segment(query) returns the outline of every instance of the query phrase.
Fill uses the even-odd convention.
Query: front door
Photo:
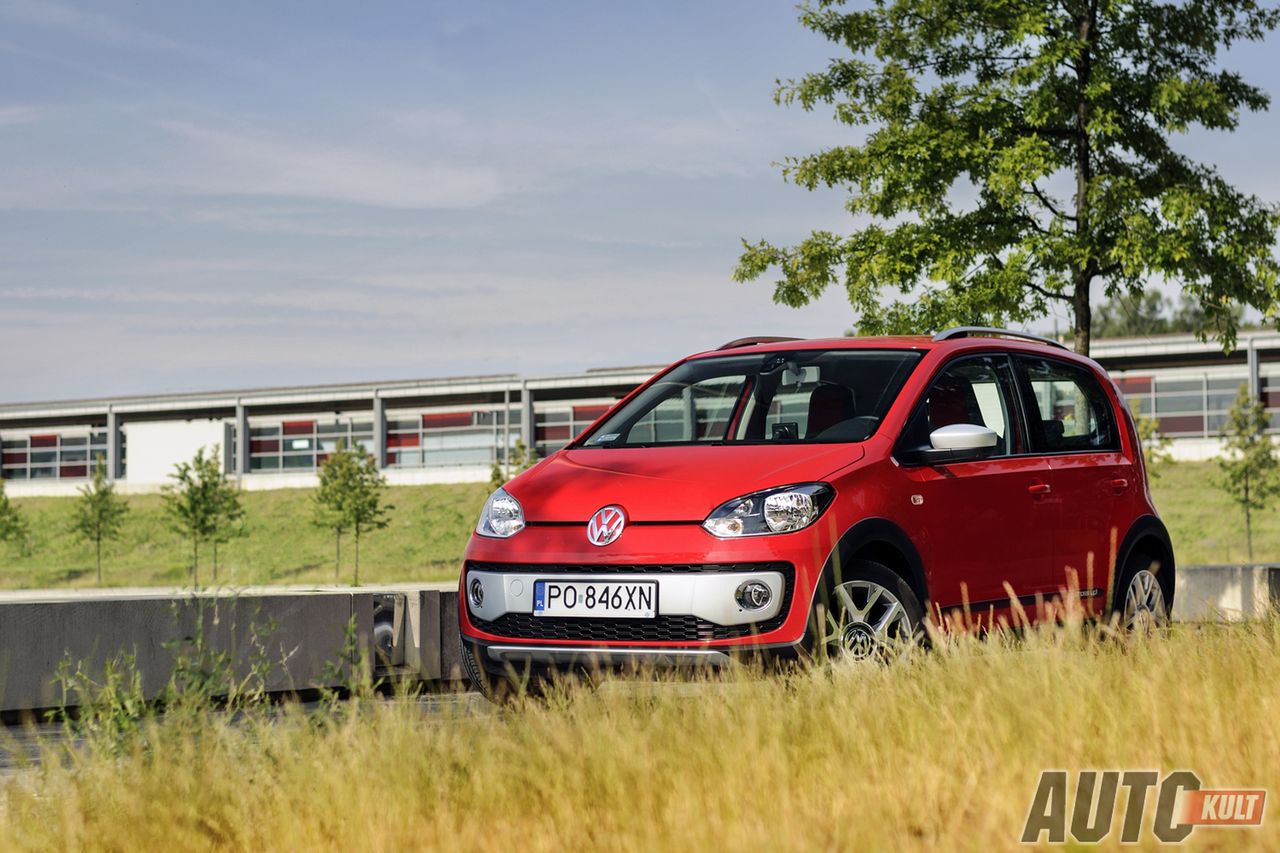
[[[921,544],[933,602],[944,612],[967,608],[971,617],[989,625],[992,618],[1018,618],[1010,615],[1011,599],[1020,599],[1029,619],[1035,619],[1033,603],[1036,594],[1043,594],[1053,552],[1052,529],[1052,472],[1045,458],[1027,454],[1024,435],[1017,416],[1016,387],[1009,357],[999,354],[960,357],[946,365],[931,385],[904,431],[898,446],[904,449],[928,445],[930,432],[941,427],[964,422],[994,429],[1000,439],[995,453],[983,460],[911,467],[904,470],[912,489],[912,532]]]

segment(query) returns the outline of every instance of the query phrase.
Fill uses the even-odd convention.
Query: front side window
[[[1002,456],[1019,452],[1017,434],[1013,415],[1014,383],[1008,360],[1005,356],[992,355],[963,358],[946,366],[927,391],[904,431],[898,447],[903,451],[930,446],[930,433],[942,427],[961,424],[984,426],[996,432],[998,439],[994,456]]]
[[[695,359],[680,365],[638,394],[574,446],[587,448],[739,443],[831,443],[863,441],[873,434],[920,357],[917,352],[893,350],[803,350]]]
[[[1027,383],[1031,398],[1027,401],[1029,428],[1033,450],[1040,453],[1119,450],[1118,433],[1110,401],[1096,377],[1086,368],[1050,359],[1019,356],[1018,363]]]

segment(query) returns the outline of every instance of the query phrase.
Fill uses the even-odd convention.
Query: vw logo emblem
[[[620,506],[611,505],[598,510],[590,519],[587,526],[587,538],[590,543],[597,546],[605,546],[616,540],[624,530],[626,519],[624,510]]]

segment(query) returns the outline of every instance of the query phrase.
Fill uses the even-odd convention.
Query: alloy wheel
[[[856,580],[840,584],[834,589],[840,605],[828,616],[832,651],[844,659],[863,660],[871,658],[887,658],[894,650],[907,648],[912,640],[914,630],[907,610],[894,592],[872,581]]]
[[[1135,573],[1131,579],[1126,591],[1123,624],[1126,629],[1132,631],[1141,631],[1163,626],[1168,620],[1167,609],[1162,587],[1152,571],[1143,569]]]

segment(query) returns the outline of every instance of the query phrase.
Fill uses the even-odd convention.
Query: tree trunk
[[[218,575],[218,541],[215,537],[212,542],[212,580],[216,586]]]
[[[335,584],[340,578],[340,567],[341,545],[341,529],[335,529]]]
[[[1083,46],[1076,62],[1077,90],[1075,141],[1075,232],[1087,242],[1091,236],[1089,190],[1093,175],[1090,140],[1088,135],[1092,109],[1087,93],[1091,82],[1092,59],[1091,47],[1096,35],[1096,10],[1094,2],[1089,2],[1076,20],[1078,39]],[[1090,350],[1091,338],[1091,317],[1090,294],[1092,282],[1098,272],[1097,259],[1090,257],[1079,265],[1072,266],[1074,323],[1074,346],[1077,353],[1088,356]]]
[[[1253,557],[1251,533],[1251,521],[1249,479],[1247,470],[1244,477],[1244,503],[1246,527],[1247,556],[1249,564],[1253,563]]]
[[[360,527],[358,523],[354,526],[354,567],[353,586],[359,586],[359,555],[360,533]]]
[[[198,587],[198,535],[193,533],[192,539],[193,551],[192,574],[191,573],[193,589]]]
[[[1075,351],[1082,355],[1089,356],[1091,341],[1091,308],[1090,299],[1093,274],[1087,269],[1079,272],[1075,277],[1076,281],[1073,299],[1074,319],[1073,334]]]
[[[100,534],[95,538],[96,550],[96,565],[97,585],[102,587],[102,573],[101,550],[102,539]]]

